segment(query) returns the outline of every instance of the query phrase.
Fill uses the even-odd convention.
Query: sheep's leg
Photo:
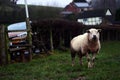
[[[94,66],[94,62],[96,57],[96,53],[95,53],[93,54],[92,55],[92,66]]]
[[[90,55],[87,53],[86,55],[88,63],[88,68],[91,68],[92,66],[90,60]]]
[[[76,62],[74,62],[76,54],[75,52],[71,51],[71,55],[72,61],[72,66],[74,66],[74,63]]]
[[[81,67],[83,65],[82,61],[82,57],[80,55],[79,59]]]
[[[81,53],[82,55],[81,51],[78,55],[79,59],[79,62],[81,66],[83,65],[82,61],[82,57]]]

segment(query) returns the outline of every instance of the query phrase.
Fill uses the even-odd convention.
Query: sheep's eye
[[[90,33],[89,29],[88,31],[87,29],[87,33]]]
[[[101,29],[98,29],[98,32],[101,32]]]

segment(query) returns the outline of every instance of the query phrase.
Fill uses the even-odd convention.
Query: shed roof
[[[88,3],[86,2],[76,2],[74,3],[77,7],[81,8],[90,7]]]

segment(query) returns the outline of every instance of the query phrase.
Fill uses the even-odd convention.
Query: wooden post
[[[7,65],[9,63],[8,60],[9,62],[8,58],[9,50],[8,52],[9,46],[9,40],[8,33],[8,29],[6,25],[5,28],[5,34],[4,32],[5,38],[5,45],[6,57],[6,61]]]
[[[107,34],[107,41],[110,41],[110,33],[108,29]]]
[[[29,45],[32,45],[32,40],[31,31],[31,27],[30,23],[29,18],[26,18],[26,22],[27,32],[27,40]],[[29,60],[32,60],[32,47],[29,47]]]
[[[4,65],[8,63],[8,59],[7,48],[6,43],[7,45],[6,40],[6,35],[5,37],[6,33],[5,30],[5,26],[0,26],[0,62],[3,66]]]
[[[53,44],[53,39],[52,28],[50,28],[50,41],[51,51],[55,50],[54,49]]]
[[[25,59],[24,52],[20,51],[20,55],[21,55],[22,62],[25,62]]]
[[[64,31],[62,30],[60,34],[59,32],[60,37],[60,41],[59,46],[60,48],[64,47],[62,46],[65,45],[64,39],[62,35],[64,35]]]
[[[118,40],[118,30],[116,30],[115,33],[116,36],[116,40]]]
[[[25,4],[25,8],[26,16],[26,20],[27,32],[27,38],[29,45],[32,45],[32,40],[31,31],[31,27],[29,18],[29,14],[28,9],[27,0],[24,0]],[[29,47],[29,60],[32,60],[32,47]]]

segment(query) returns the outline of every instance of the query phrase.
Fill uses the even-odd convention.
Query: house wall
[[[64,8],[64,11],[70,11],[74,13],[77,13],[81,10],[79,9],[75,6],[73,2],[71,3]]]

